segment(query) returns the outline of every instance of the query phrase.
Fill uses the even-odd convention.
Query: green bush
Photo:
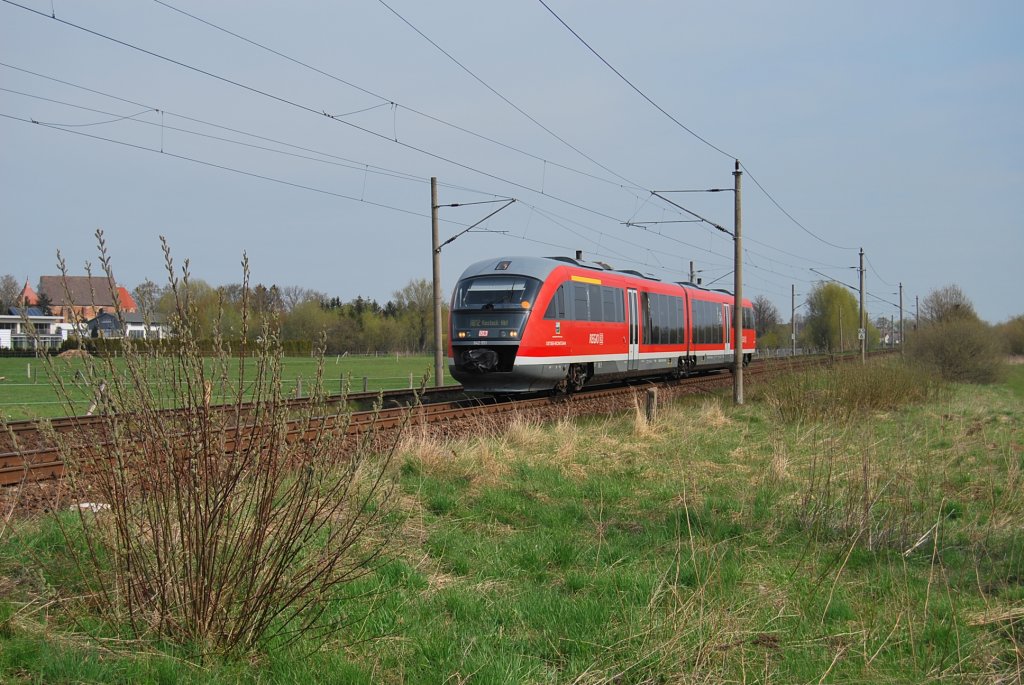
[[[774,408],[784,421],[810,420],[843,420],[864,412],[893,410],[905,405],[924,402],[933,397],[941,388],[937,376],[919,366],[911,366],[895,361],[886,360],[863,365],[856,363],[845,363],[826,368],[780,376],[757,390],[755,396]]]
[[[986,384],[997,382],[1005,376],[1006,366],[1004,342],[993,328],[981,321],[964,318],[953,318],[924,326],[907,339],[906,355],[912,363],[935,372],[948,381]]]
[[[1013,355],[1024,355],[1024,315],[1019,315],[998,326],[999,330],[1006,344],[1008,352]]]

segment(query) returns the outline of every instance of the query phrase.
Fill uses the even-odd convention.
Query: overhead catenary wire
[[[532,193],[536,193],[602,218],[618,223],[619,219],[608,214],[530,186],[474,167],[451,158],[393,138],[341,118],[334,118],[321,109],[315,108],[195,66],[61,18],[49,15],[11,0],[0,0],[4,3],[39,16],[150,56],[169,63],[301,110],[353,128],[362,132],[454,166]]]
[[[897,287],[896,285],[887,281],[881,276],[868,257],[865,254],[865,260],[874,275],[878,278],[880,282],[889,287]]]
[[[788,212],[762,185],[752,173],[747,166],[741,163],[741,168],[761,191],[772,203],[778,209],[797,226],[806,233],[820,242],[837,249],[849,251],[859,249],[854,246],[845,246],[834,243],[821,237],[806,227]]]
[[[221,130],[348,163],[349,168],[360,170],[370,169],[372,173],[422,184],[429,184],[429,181],[421,176],[348,158],[321,150],[318,150],[232,127],[141,103],[106,92],[2,62],[0,66],[90,93],[135,106],[144,107],[162,114]],[[133,122],[154,126],[163,126],[169,129],[198,136],[202,136],[225,142],[286,154],[282,151],[267,148],[195,131],[165,125],[134,118]],[[64,101],[0,87],[0,91],[8,92],[35,99],[93,112],[111,114],[104,111]],[[494,194],[460,185],[447,183],[438,183],[442,187],[487,195]],[[323,162],[327,161],[300,155],[294,155],[300,158]]]
[[[541,209],[533,205],[529,205],[533,210],[553,223],[580,237],[584,237],[582,233],[568,227],[565,223],[574,223],[585,231],[593,233],[601,238],[617,241],[641,250],[649,249],[644,246],[615,235],[604,232],[566,217],[559,217],[556,213]],[[318,162],[333,163],[329,161],[303,155],[299,155],[263,146],[256,146],[238,141],[175,127],[168,127],[170,129],[243,146]],[[296,184],[264,175],[241,171],[225,165],[214,164],[207,161],[180,155],[169,155],[171,156],[231,171],[235,171],[259,178],[319,192],[321,190],[301,184]],[[60,100],[38,96],[0,87],[0,91],[8,92],[61,105],[109,115],[113,114],[94,108],[86,107]],[[155,149],[100,136],[89,136],[94,139],[112,143],[122,144],[139,149],[156,152]],[[384,175],[422,183],[422,179],[400,172],[392,172]],[[28,120],[50,128],[62,129],[62,126],[35,119]],[[362,170],[363,163],[355,162],[341,166],[355,170]],[[459,189],[486,195],[485,191],[457,186],[453,186]],[[154,122],[134,120],[133,123],[146,124],[152,126],[163,126]],[[363,199],[339,193],[330,193],[346,199]],[[189,119],[220,128],[227,128],[194,118]],[[627,259],[627,255],[617,251],[614,256],[623,259]],[[254,135],[235,129],[227,129],[246,135]],[[479,204],[473,202],[467,203],[454,203],[460,205]],[[80,87],[69,82],[60,81],[65,84]],[[666,255],[681,259],[680,255]],[[285,145],[290,145],[279,141],[273,141]],[[313,151],[317,154],[327,154],[317,151]],[[256,136],[268,140],[274,140],[263,137]],[[162,111],[155,108],[151,111]]]
[[[579,204],[571,202],[545,192],[543,188],[539,190],[529,186],[517,183],[493,174],[489,174],[480,170],[467,165],[463,165],[457,162],[433,154],[427,151],[421,150],[420,148],[399,142],[409,148],[440,159],[450,162],[475,173],[480,173],[497,181],[525,189],[531,192],[534,192],[558,202],[563,202],[573,207],[599,216],[604,219],[615,221],[617,223],[621,223],[619,219],[608,214],[596,211],[592,209]],[[180,63],[175,60],[153,53],[149,51],[126,43],[115,38],[112,38],[86,28],[78,26],[62,20],[56,20],[67,24],[74,28],[78,28],[92,34],[108,39],[126,46],[179,65],[185,68],[188,68],[243,88],[249,89],[253,92],[286,102],[315,113],[323,115],[322,111],[317,112],[314,108],[309,107],[283,99],[261,90],[235,82],[230,79],[226,79],[215,74]],[[225,165],[218,165],[202,160],[191,160],[209,166],[222,168],[235,171],[249,175],[258,178],[264,178],[268,180],[277,180],[270,177],[234,169]],[[381,136],[375,132],[356,126],[355,128],[372,134],[390,141],[391,139],[385,136]],[[342,197],[362,201],[361,199],[350,195],[346,195],[342,193],[328,193]],[[9,0],[3,0],[8,4],[35,12],[35,10],[32,10]],[[288,185],[292,185],[296,187],[302,187],[301,184],[296,184],[289,182],[283,182]],[[649,251],[649,249],[638,245],[632,245],[638,249]],[[768,272],[781,276],[785,275],[776,271],[768,270]],[[598,232],[599,235],[605,237],[613,237],[606,233]],[[322,192],[317,188],[309,188],[318,192]],[[415,179],[419,182],[426,182],[422,179]],[[487,192],[485,191],[479,191],[471,189],[474,192]],[[327,154],[317,151],[316,154]],[[350,122],[339,122],[344,123],[351,125]],[[124,143],[120,141],[112,141],[113,142]],[[46,18],[57,19],[54,17],[48,17]],[[246,133],[242,132],[245,135],[253,135]],[[408,213],[417,214],[414,211]],[[405,172],[394,172],[400,174]],[[162,113],[166,110],[160,110]],[[486,194],[497,195],[493,193]],[[379,204],[377,203],[368,203],[371,204]],[[198,135],[206,135],[204,134],[197,134]]]
[[[35,120],[14,116],[0,112],[0,117],[130,148],[161,155],[211,168],[290,187],[360,203],[420,218],[426,219],[430,216],[425,213],[372,201],[346,194],[315,187],[208,161],[127,142],[108,138],[72,129],[67,129]],[[612,251],[605,247],[590,250],[593,255],[630,264],[677,274],[686,274],[682,270],[669,267],[661,262],[646,262],[617,251]],[[571,252],[575,248],[566,245],[503,232],[502,235]],[[603,237],[616,240],[653,254],[649,248],[591,228],[585,227]],[[568,227],[549,216],[547,212],[536,207],[531,207],[540,215],[578,237],[584,237],[583,234]],[[444,219],[444,223],[465,227],[466,223]],[[682,260],[682,256],[663,253],[663,256]]]
[[[312,157],[308,157],[304,155],[296,155],[278,150],[261,146],[257,146],[203,133],[175,127],[167,127],[169,129],[214,139],[276,153],[283,154],[313,161],[331,163]],[[185,117],[181,115],[176,115],[189,120],[246,135],[288,146],[310,151],[316,154],[331,156],[326,153],[296,146],[273,139],[232,128],[223,126],[192,117]],[[125,102],[138,105],[138,103],[106,93],[83,87],[83,86],[51,77],[38,74],[37,73],[0,63],[0,65],[20,70],[30,74],[56,81],[60,83]],[[585,230],[596,233],[601,237],[619,241],[638,249],[645,250],[649,250],[646,247],[624,239],[620,237],[597,230],[587,225],[578,223],[573,220],[566,217],[560,217],[564,221],[575,223]],[[43,97],[0,88],[0,90],[5,90],[29,97],[31,97],[63,105],[95,112],[102,112],[102,110],[98,110],[77,105],[63,101]],[[382,175],[388,175],[417,182],[425,182],[424,180],[402,172],[390,170]],[[580,233],[573,231],[563,224],[554,220],[551,216],[557,216],[550,212],[545,211],[535,207],[541,215],[547,216],[548,220],[582,237]],[[361,170],[366,164],[345,158],[339,158],[351,163],[350,165],[341,165],[353,169]],[[230,170],[232,168],[222,165],[213,165],[203,160],[192,159],[198,163],[211,165]],[[135,123],[142,123],[154,126],[164,126],[161,124],[157,124],[153,122],[138,121]],[[268,180],[277,180],[272,178],[257,174],[250,174],[256,177]],[[468,188],[461,188],[472,192],[485,193],[484,191]],[[697,246],[689,245],[697,250],[713,252]],[[615,252],[615,256],[619,258],[627,258],[624,254]],[[341,194],[336,195],[352,199],[361,199]],[[109,142],[122,142],[111,139],[96,138],[106,140]],[[675,258],[682,259],[681,255],[666,255]],[[153,111],[165,111],[154,108]],[[46,122],[36,121],[35,123],[48,123]],[[149,149],[142,146],[138,146],[142,149]],[[378,171],[374,173],[384,173]],[[300,185],[297,187],[304,187]]]
[[[374,107],[390,105],[471,136],[560,169],[599,181],[618,186],[619,183],[585,171],[547,159],[518,147],[460,126],[444,119],[403,104],[390,97],[381,94],[308,63],[197,15],[181,9],[163,0],[152,0],[157,4],[260,49],[370,96],[383,101]],[[633,188],[640,189],[637,185],[633,184]],[[620,177],[622,181],[630,182]]]
[[[391,12],[400,20],[488,90],[529,120],[554,138],[581,156],[602,169],[636,188],[643,186],[619,174],[593,158],[553,131],[528,113],[497,90],[471,70],[389,5],[383,0],[377,1]]]
[[[89,138],[151,152],[160,152],[174,158],[267,181],[359,202],[425,218],[427,215],[380,203],[367,201],[363,198],[318,188],[240,169],[184,155],[176,154],[106,137],[85,134]],[[648,247],[626,239],[618,235],[608,233],[578,222],[568,217],[561,217],[554,213],[533,205],[528,205],[532,210],[552,223],[577,236],[589,240],[596,240],[585,236],[582,232],[571,228],[566,224],[575,223],[581,230],[597,235],[596,244],[600,244],[601,240],[612,240],[642,251],[651,252]],[[287,155],[318,162],[327,161],[315,158],[281,151],[231,140],[170,126],[174,130],[180,130],[185,132],[271,152]],[[676,272],[660,263],[654,264],[637,260],[620,251],[609,251],[600,254],[606,257],[620,260],[630,263]],[[727,255],[722,255],[709,248],[704,248],[642,226],[636,226],[660,237],[724,259]],[[7,118],[38,124],[44,127],[59,130],[65,130],[62,126],[35,119],[27,119],[4,115]],[[46,101],[96,112],[106,113],[94,108],[88,108],[58,100],[36,96],[29,96]],[[396,171],[394,177],[420,183],[421,179]],[[769,270],[754,264],[752,268],[780,276],[784,275],[775,271]],[[683,255],[665,253],[663,256],[683,261]],[[484,194],[485,192],[476,189],[454,186],[459,189]],[[157,126],[161,125],[153,122],[133,120],[133,122]],[[25,95],[17,91],[0,88],[0,90]],[[357,165],[342,165],[352,169],[360,169]],[[458,222],[445,221],[455,225],[465,225]],[[460,204],[478,204],[476,203],[456,203]],[[69,130],[68,133],[77,133]]]
[[[81,131],[69,129],[28,118],[19,117],[0,112],[0,117],[21,122],[40,126],[53,130],[60,131],[130,148],[153,153],[213,168],[309,191],[353,201],[421,218],[430,219],[429,214],[372,201],[341,193],[273,177],[191,157],[128,142],[95,135]],[[458,222],[448,221],[453,224],[464,225]]]
[[[371,201],[351,195],[286,180],[188,156],[160,150],[142,145],[109,138],[71,129],[67,129],[29,118],[19,117],[0,112],[0,117],[92,139],[122,146],[137,150],[161,155],[188,162],[298,189],[335,197],[426,219],[430,218],[429,214]],[[633,263],[651,267],[656,266],[632,258],[622,253],[615,253],[602,255]],[[568,228],[559,222],[552,221],[575,235],[583,237],[582,233]],[[466,228],[466,223],[444,219],[446,223]],[[622,240],[614,236],[602,233],[593,229],[589,229],[604,237]],[[541,216],[545,216],[547,212],[533,207]],[[640,249],[646,249],[641,246],[632,244]]]
[[[676,124],[692,136],[712,149],[731,159],[737,159],[734,155],[730,154],[698,134],[664,109],[635,85],[611,64],[558,15],[551,8],[544,0],[538,0],[543,7],[565,28],[594,55],[632,89],[650,104]]]
[[[584,46],[634,91],[683,130],[710,148],[731,159],[738,159],[738,157],[727,152],[698,134],[684,124],[658,104],[650,97],[636,86],[600,54],[556,13],[551,8],[544,0],[538,0],[543,7]],[[822,238],[801,223],[773,197],[753,175],[747,166],[741,164],[741,167],[765,196],[788,218],[796,225],[808,234],[825,244],[838,249],[851,250],[858,248],[838,245]]]
[[[119,117],[109,121],[86,124],[61,124],[36,120],[36,123],[44,123],[60,128],[106,124],[129,120],[134,123],[156,127],[203,138],[287,156],[351,169],[422,184],[428,183],[427,179],[407,173],[358,161],[233,128],[155,108],[150,108],[139,114]],[[155,112],[184,119],[222,130],[228,131],[294,149],[311,153],[320,157],[299,154],[180,127],[139,119],[140,114]],[[81,110],[113,116],[113,113],[60,100],[0,87],[0,91]]]

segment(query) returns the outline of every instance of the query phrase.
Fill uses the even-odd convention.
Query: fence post
[[[646,396],[646,419],[649,424],[655,421],[657,413],[657,388],[648,388]]]
[[[414,376],[412,372],[410,372],[409,375],[409,389],[413,389],[414,387]]]
[[[368,377],[364,376],[363,379],[363,393],[367,393],[368,391]]]

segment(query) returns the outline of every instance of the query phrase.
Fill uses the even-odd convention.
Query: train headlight
[[[518,331],[514,330],[513,330],[509,332],[509,336],[513,338],[517,338],[518,336]]]
[[[521,307],[524,309],[529,309],[531,305],[530,301],[524,300],[521,303]]]
[[[467,335],[466,331],[458,331],[458,334],[457,334],[460,339],[463,338],[465,338]]]

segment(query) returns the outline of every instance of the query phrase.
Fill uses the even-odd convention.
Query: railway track
[[[542,418],[545,414],[567,416],[607,413],[632,407],[639,388],[659,387],[664,402],[678,395],[712,391],[732,384],[732,374],[724,372],[680,379],[639,380],[624,386],[590,388],[568,396],[534,396],[512,399],[466,397],[459,385],[424,389],[422,393],[406,390],[332,397],[324,404],[325,414],[310,421],[291,421],[287,427],[289,441],[305,440],[319,432],[345,429],[349,435],[359,435],[369,430],[386,433],[406,424],[435,427],[441,426],[440,434],[455,435],[465,431],[460,426],[478,427],[482,424],[499,427],[515,414]],[[0,487],[31,482],[60,479],[64,470],[61,452],[50,432],[75,434],[77,441],[93,435],[100,441],[110,418],[105,416],[79,416],[51,420],[46,430],[36,421],[11,422],[0,438]],[[793,370],[822,364],[821,358],[779,361],[757,361],[744,372],[754,378],[777,369]],[[288,408],[300,409],[310,400],[288,400]],[[383,405],[377,410],[368,408],[380,399]],[[238,434],[244,436],[251,427],[243,425]],[[252,407],[243,405],[242,418]]]
[[[16,485],[20,483],[59,478],[64,472],[59,450],[53,435],[74,434],[80,439],[93,435],[102,440],[103,431],[111,418],[103,415],[87,415],[51,419],[45,429],[40,422],[34,420],[9,422],[6,431],[0,432],[0,486]],[[378,426],[384,429],[396,425],[396,420],[418,401],[426,406],[466,401],[459,385],[437,388],[427,388],[420,391],[404,390],[329,396],[322,404],[328,412],[319,420],[324,429],[332,429],[346,410],[351,411],[351,426],[354,433],[365,430],[374,415],[373,406],[378,402],[382,403]],[[233,405],[210,408],[214,411],[238,411],[243,420],[254,408],[253,403],[242,403],[237,408]],[[309,405],[311,399],[286,399],[284,408],[297,411]],[[289,439],[299,439],[297,422],[290,422]],[[169,415],[179,410],[168,410]]]

